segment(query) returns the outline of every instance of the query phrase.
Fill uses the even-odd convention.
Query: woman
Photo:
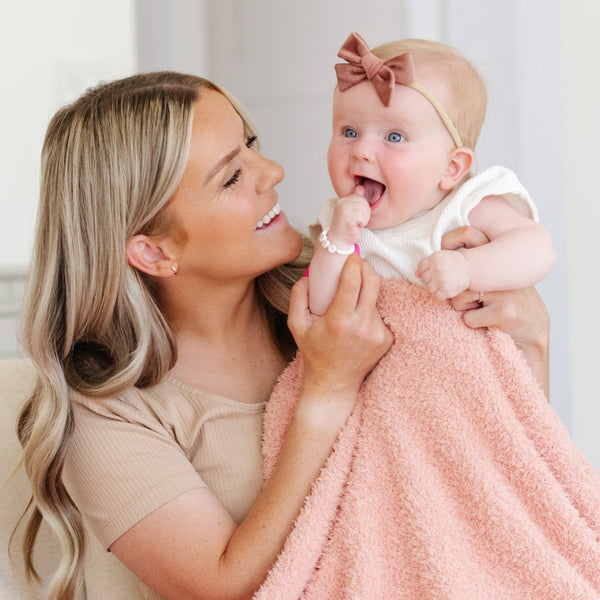
[[[288,292],[306,266],[301,237],[287,222],[277,203],[275,187],[283,177],[283,169],[257,152],[253,132],[239,107],[217,86],[203,79],[171,73],[138,75],[96,88],[56,114],[49,127],[43,151],[41,202],[34,257],[24,320],[24,344],[39,373],[39,384],[18,421],[26,468],[33,485],[34,507],[26,540],[28,565],[40,514],[50,522],[67,550],[48,597],[71,599],[81,574],[83,544],[80,510],[104,544],[157,594],[164,598],[248,598],[260,584],[275,559],[310,488],[354,404],[361,383],[392,342],[374,307],[379,281],[370,268],[356,257],[349,260],[328,314],[312,323],[304,279]],[[305,362],[302,389],[279,463],[266,488],[260,489],[260,425],[265,402],[278,376],[298,345]],[[541,346],[541,362],[536,355],[532,363],[543,375],[547,330],[526,325],[522,345],[533,357]],[[521,328],[530,311],[546,316],[535,296],[525,299],[511,329]],[[493,324],[495,313],[486,313],[481,324]]]

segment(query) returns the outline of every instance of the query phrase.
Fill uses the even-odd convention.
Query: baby
[[[395,341],[362,385],[356,404],[290,533],[282,553],[255,599],[335,598],[548,599],[600,598],[600,478],[570,440],[513,340],[499,329],[469,329],[446,300],[466,289],[481,301],[483,291],[529,286],[545,276],[555,260],[549,236],[535,221],[536,209],[513,173],[497,166],[469,178],[475,145],[485,113],[485,90],[475,71],[457,52],[441,44],[412,40],[383,46],[371,53],[362,39],[353,33],[339,53],[349,64],[336,66],[338,81],[333,108],[333,133],[327,162],[338,200],[327,202],[320,212],[316,247],[308,278],[310,311],[321,315],[327,308],[340,268],[356,244],[383,278],[377,306]],[[280,455],[302,381],[303,359],[300,353],[279,378],[265,411],[263,446],[265,478],[269,477]],[[486,234],[490,243],[471,249],[441,251],[443,233],[470,224]]]
[[[441,299],[452,298],[467,289],[478,292],[481,303],[485,291],[516,289],[533,285],[545,277],[554,264],[555,256],[549,235],[537,222],[537,209],[513,172],[503,167],[492,167],[471,177],[475,146],[484,120],[486,105],[485,87],[474,68],[454,49],[438,42],[408,39],[383,45],[372,51],[358,34],[352,33],[338,53],[348,64],[336,64],[338,82],[333,101],[333,130],[328,152],[328,168],[334,190],[340,199],[326,201],[311,232],[318,239],[309,273],[310,311],[322,316],[333,296],[345,258],[360,244],[360,254],[370,262],[382,277],[406,279],[424,286]],[[472,249],[440,250],[443,233],[468,224],[484,232],[491,243]]]
[[[549,236],[535,221],[536,209],[513,173],[497,166],[469,178],[475,145],[485,113],[485,90],[475,71],[457,52],[441,44],[412,40],[383,46],[371,53],[362,39],[353,33],[339,53],[349,64],[337,65],[338,83],[333,104],[333,133],[327,162],[338,200],[326,203],[319,215],[320,230],[308,278],[310,311],[321,315],[326,309],[343,263],[360,240],[360,251],[383,277],[378,300],[380,314],[394,335],[394,343],[363,383],[355,406],[290,533],[285,547],[255,599],[387,598],[561,600],[600,598],[600,479],[568,437],[515,343],[499,329],[471,329],[445,300],[467,289],[482,301],[482,292],[529,286],[545,276],[555,260]],[[300,353],[279,378],[265,411],[263,445],[265,478],[269,477],[281,453],[302,380],[303,359]],[[469,224],[486,233],[490,243],[471,249],[441,251],[442,233]]]

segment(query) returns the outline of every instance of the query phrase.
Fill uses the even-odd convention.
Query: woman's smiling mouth
[[[281,213],[281,207],[277,202],[274,207],[264,216],[257,223],[255,229],[261,229],[266,226],[276,217]]]

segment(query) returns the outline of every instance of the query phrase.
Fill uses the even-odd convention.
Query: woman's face
[[[177,259],[179,274],[194,274],[211,279],[228,280],[253,278],[275,267],[295,259],[299,255],[302,245],[300,234],[291,227],[279,206],[275,186],[285,177],[281,165],[262,156],[255,147],[252,140],[245,137],[243,120],[224,96],[210,89],[203,89],[195,106],[189,155],[184,175],[169,205],[169,209],[177,224],[177,228],[182,234]]]

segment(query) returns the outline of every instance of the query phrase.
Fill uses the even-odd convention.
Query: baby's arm
[[[470,224],[484,233],[491,242],[480,247],[455,251],[441,250],[420,261],[416,274],[430,290],[442,299],[454,297],[465,289],[481,292],[520,289],[534,285],[546,276],[555,263],[556,259],[551,239],[548,233],[541,225],[522,215],[500,196],[487,196],[469,214]]]
[[[330,228],[326,233],[326,243],[316,240],[314,251],[309,270],[309,307],[311,313],[320,316],[325,313],[337,289],[340,275],[348,254],[354,252],[354,246],[359,240],[361,227],[365,227],[370,218],[370,207],[364,196],[364,189],[358,185],[354,194],[340,199],[336,202]],[[332,247],[345,253],[331,252]],[[329,242],[329,248],[325,247]]]

